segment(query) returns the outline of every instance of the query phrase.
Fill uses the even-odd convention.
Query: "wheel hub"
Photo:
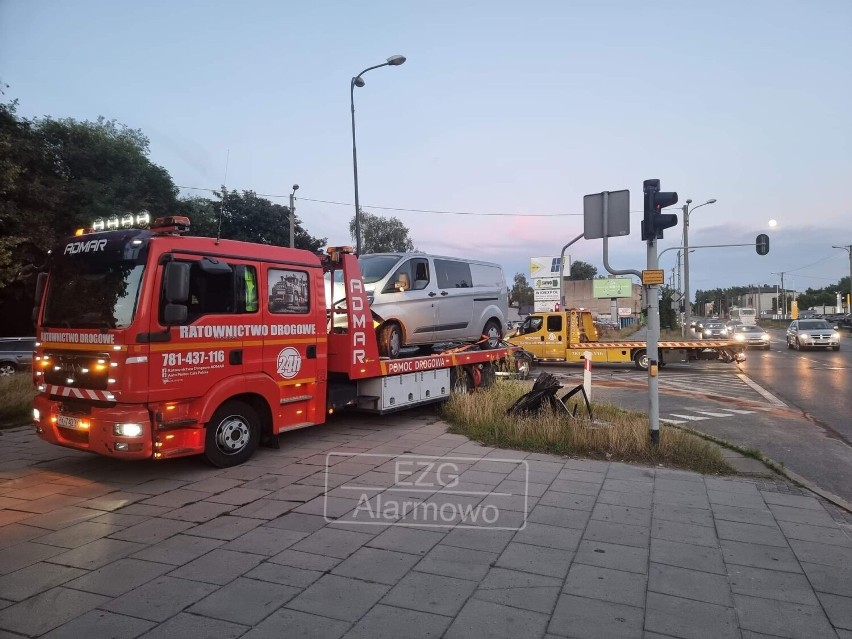
[[[248,444],[250,437],[250,429],[244,419],[238,416],[232,416],[223,420],[216,429],[216,444],[218,449],[225,454],[231,455],[239,452]]]

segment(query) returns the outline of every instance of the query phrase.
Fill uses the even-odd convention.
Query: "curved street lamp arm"
[[[353,77],[351,82],[353,87],[354,87],[356,79],[360,77],[368,71],[372,70],[386,66],[390,66],[391,65],[387,62],[381,64],[369,67],[365,69],[355,76]]]

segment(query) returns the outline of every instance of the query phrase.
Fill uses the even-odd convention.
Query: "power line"
[[[403,212],[420,213],[427,213],[443,215],[478,216],[528,217],[550,217],[583,216],[583,213],[563,213],[559,214],[531,213],[495,213],[460,211],[433,210],[383,206],[364,204],[362,208]],[[301,197],[297,200],[310,202],[353,207],[353,203]],[[190,190],[203,191],[208,191],[212,193],[217,193],[215,189],[196,187],[182,186],[178,185],[178,188]],[[289,198],[289,194],[285,195],[258,193],[256,194],[262,197],[273,198]]]

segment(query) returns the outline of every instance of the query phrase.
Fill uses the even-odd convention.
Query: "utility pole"
[[[846,245],[844,246],[832,246],[832,248],[842,249],[847,251],[849,255],[849,268],[850,288],[850,292],[847,298],[847,312],[852,312],[852,245]]]
[[[292,191],[289,200],[289,210],[290,208],[289,217],[290,227],[289,242],[290,248],[295,248],[294,239],[295,215],[295,191],[299,189],[299,185],[295,183],[292,187]]]
[[[685,307],[684,325],[688,326],[690,324],[691,308],[689,282],[689,246],[688,239],[689,213],[700,207],[715,203],[717,199],[711,199],[704,203],[697,205],[690,210],[689,206],[693,200],[688,199],[682,209],[684,215],[683,226],[684,275],[684,301]]]
[[[783,302],[783,308],[781,304],[781,300],[779,300],[778,306],[779,312],[781,315],[781,319],[786,319],[787,311],[787,303],[786,294],[784,286],[784,276],[787,272],[773,272],[772,274],[780,275],[781,281],[781,295]]]

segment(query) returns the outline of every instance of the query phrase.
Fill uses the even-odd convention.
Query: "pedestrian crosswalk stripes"
[[[667,416],[661,416],[661,421],[673,424],[685,424],[691,422],[708,420],[714,418],[728,418],[751,414],[761,411],[772,410],[771,408],[759,407],[755,407],[755,410],[732,409],[724,408],[716,410],[708,410],[704,408],[686,408],[682,409],[677,413],[668,413]]]
[[[763,404],[769,403],[774,406],[785,406],[782,402],[742,373],[733,374],[729,372],[712,374],[706,372],[684,373],[675,371],[662,373],[658,376],[660,391],[668,390],[702,394],[748,401]]]

